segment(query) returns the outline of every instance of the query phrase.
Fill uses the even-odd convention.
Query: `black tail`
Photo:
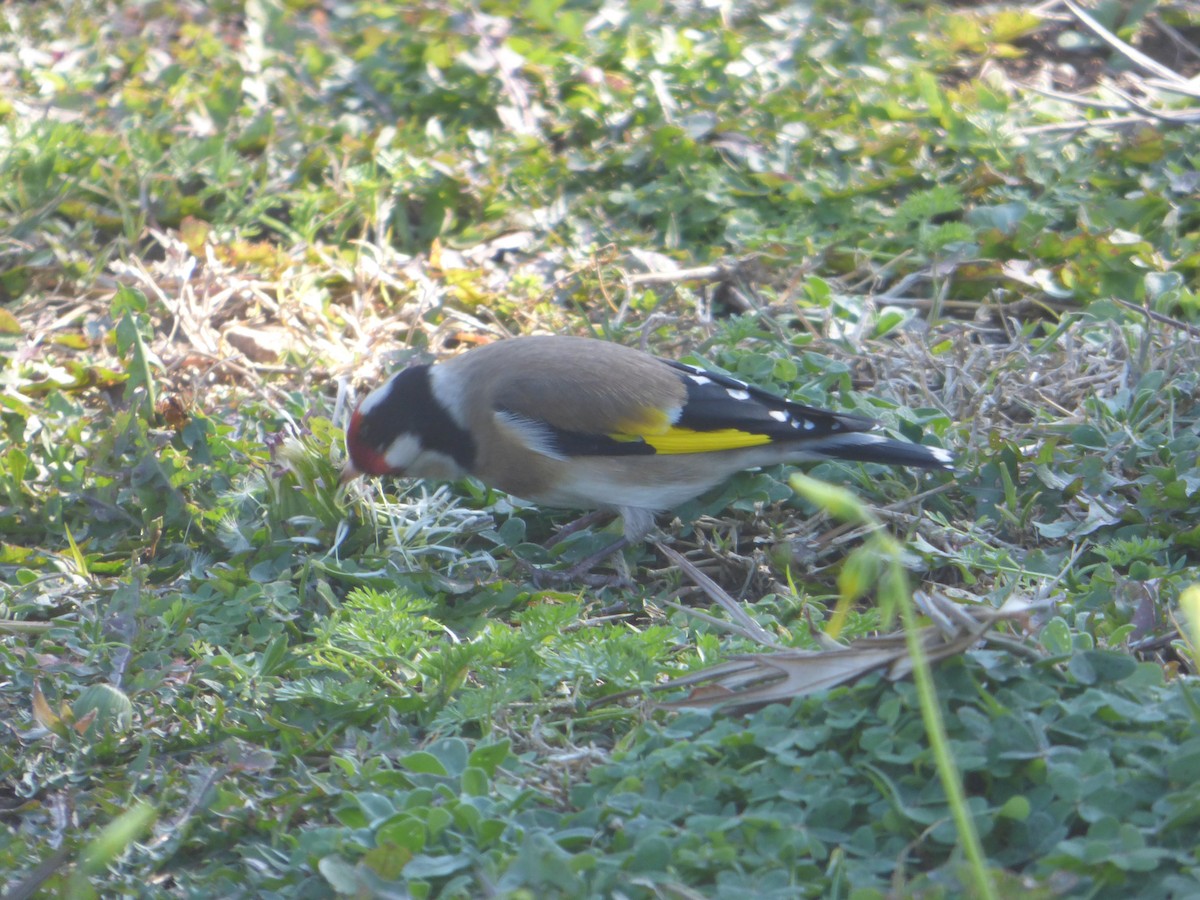
[[[834,459],[861,462],[871,462],[894,465],[952,469],[954,465],[953,455],[948,450],[890,439],[877,434],[859,432],[833,436],[813,441],[805,446],[805,450]]]

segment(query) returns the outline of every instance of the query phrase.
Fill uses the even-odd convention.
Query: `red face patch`
[[[370,444],[362,434],[364,416],[357,410],[351,417],[346,433],[346,444],[350,459],[355,469],[361,473],[369,475],[384,475],[393,472],[380,449]]]

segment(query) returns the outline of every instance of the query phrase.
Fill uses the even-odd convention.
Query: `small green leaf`
[[[1031,804],[1027,797],[1020,795],[1016,795],[1007,800],[996,813],[998,817],[1010,819],[1017,821],[1024,821],[1029,817],[1031,810]]]
[[[335,854],[321,858],[317,865],[321,875],[338,894],[346,896],[358,896],[363,887],[356,865],[350,862],[339,855]]]
[[[367,822],[373,824],[387,819],[396,813],[394,804],[390,798],[382,794],[371,792],[360,792],[354,795],[355,800],[367,817]]]
[[[80,575],[86,578],[89,574],[88,566],[86,560],[76,542],[69,526],[64,521],[63,526],[71,553],[72,560],[75,566],[76,572]]]
[[[511,516],[496,530],[502,544],[506,547],[512,548],[524,542],[526,538],[526,522],[517,516]]]
[[[463,771],[461,778],[461,784],[463,792],[470,796],[482,797],[488,794],[490,787],[490,780],[487,773],[481,768],[470,766]]]
[[[446,768],[438,758],[431,753],[424,751],[417,751],[401,758],[400,763],[403,767],[415,773],[445,776],[449,774]]]
[[[443,878],[474,865],[476,860],[472,853],[464,852],[453,855],[442,855],[438,856],[418,855],[414,857],[404,869],[403,873],[406,878],[415,879]]]
[[[1089,650],[1075,654],[1068,665],[1069,671],[1080,683],[1089,685],[1121,681],[1133,674],[1137,667],[1136,660],[1120,652],[1104,650]]]
[[[1055,617],[1045,624],[1039,636],[1040,641],[1047,652],[1054,656],[1066,656],[1070,654],[1073,648],[1071,627],[1062,617]]]
[[[406,849],[413,854],[421,852],[426,844],[426,829],[424,824],[408,811],[383,823],[375,831],[375,840],[381,844],[389,844]]]
[[[672,854],[670,844],[662,837],[655,836],[638,841],[630,867],[631,871],[638,872],[667,872],[672,864]]]
[[[157,359],[146,346],[131,312],[126,312],[117,325],[116,334],[118,350],[123,354],[131,354],[128,370],[129,377],[126,383],[124,396],[126,400],[133,398],[137,388],[142,387],[145,391],[145,401],[143,408],[147,416],[152,413],[157,403],[157,392],[151,366],[160,364]]]
[[[507,739],[493,743],[481,744],[472,751],[469,757],[469,764],[483,770],[490,777],[494,776],[496,769],[509,757],[511,744]]]
[[[1181,592],[1179,600],[1179,605],[1185,617],[1185,629],[1193,662],[1200,662],[1200,583],[1190,585]]]
[[[97,836],[84,849],[79,867],[71,880],[72,885],[86,882],[87,878],[102,871],[150,828],[157,817],[157,812],[153,805],[145,802],[137,802],[103,828]],[[67,893],[72,896],[80,896],[69,888]]]

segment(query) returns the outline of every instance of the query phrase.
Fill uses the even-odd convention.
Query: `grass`
[[[1196,4],[1042,8],[864,4],[408,6],[148,3],[116,10],[66,0],[6,7],[0,29],[0,826],[0,867],[7,896],[856,896],[1182,896],[1197,893],[1198,665],[1185,614],[1200,581],[1200,504],[1195,99],[1176,82],[1196,74]],[[927,596],[990,607],[1023,598],[1038,610],[911,684],[875,676],[744,714],[664,710],[652,688],[762,648],[651,545],[629,550],[633,589],[537,591],[521,562],[569,565],[611,537],[594,529],[541,549],[567,513],[536,509],[469,482],[448,486],[368,483],[338,492],[342,426],[353,402],[396,366],[526,331],[589,334],[714,366],[802,401],[875,416],[895,433],[955,450],[953,476],[826,462],[807,474],[849,488],[871,512],[843,520],[781,470],[747,473],[661,521],[670,541],[784,647],[810,650],[895,629],[888,603],[909,604],[877,547]]]

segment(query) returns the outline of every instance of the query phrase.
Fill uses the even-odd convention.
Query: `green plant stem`
[[[997,894],[987,866],[987,861],[961,785],[961,777],[948,743],[948,738],[930,667],[919,638],[919,629],[911,596],[904,590],[898,597],[902,622],[909,652],[913,665],[913,675],[923,719],[938,770],[957,829],[960,842],[969,862],[978,897],[995,900]],[[900,567],[898,557],[893,556],[889,564]]]
[[[403,695],[408,695],[411,691],[403,684],[396,681],[386,674],[382,669],[360,655],[336,646],[324,645],[308,651],[308,655],[319,660],[322,654],[339,655],[352,660],[367,669],[392,689]],[[409,666],[401,666],[408,669],[413,676],[419,677],[419,671]]]
[[[838,518],[867,526],[875,533],[872,541],[862,549],[870,548],[883,560],[883,567],[877,578],[878,602],[885,613],[898,607],[913,668],[913,673],[923,720],[938,771],[956,826],[959,840],[969,862],[979,898],[995,900],[997,895],[987,867],[987,861],[961,786],[961,779],[948,743],[948,739],[929,664],[919,637],[920,632],[902,559],[902,546],[884,530],[881,522],[857,497],[843,488],[826,484],[807,476],[796,474],[789,480],[794,489]],[[862,588],[858,585],[855,596],[843,596],[840,601],[851,602]]]

